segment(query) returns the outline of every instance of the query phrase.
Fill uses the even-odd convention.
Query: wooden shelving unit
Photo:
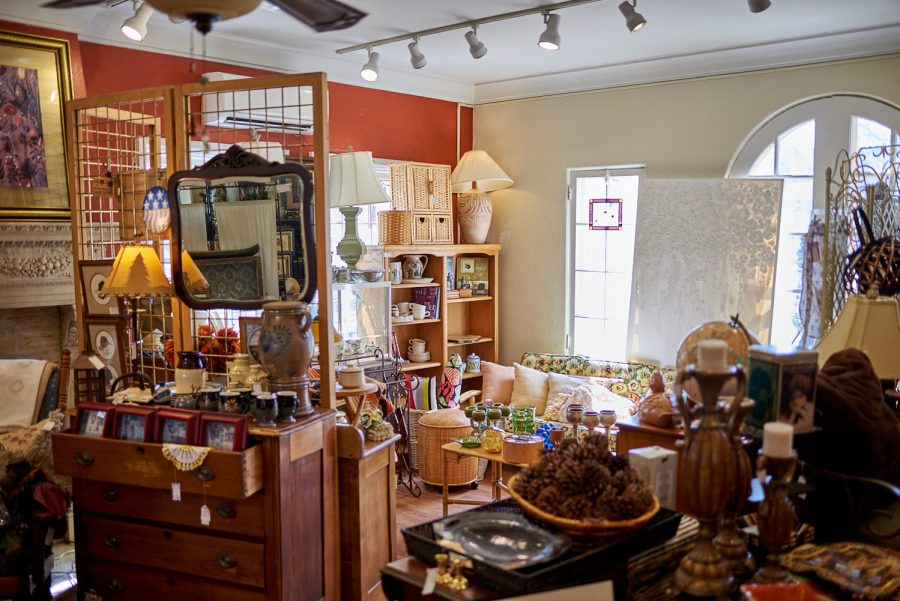
[[[402,260],[404,255],[425,255],[428,259],[423,277],[434,278],[432,283],[418,285],[414,284],[392,285],[391,290],[391,303],[411,302],[414,288],[440,286],[439,318],[392,324],[392,330],[397,336],[401,354],[405,358],[410,338],[418,338],[426,341],[426,348],[431,354],[432,362],[404,365],[403,371],[413,371],[422,376],[439,376],[443,366],[454,353],[459,353],[464,361],[468,353],[475,352],[484,360],[496,362],[499,355],[499,263],[500,245],[389,245],[384,247],[385,268],[390,261]],[[446,299],[447,282],[445,270],[445,260],[452,257],[454,262],[461,257],[486,257],[489,263],[489,274],[488,295],[453,299]],[[481,339],[472,342],[460,343],[448,341],[448,336],[461,333],[481,335]],[[463,389],[480,388],[480,374],[463,374]]]

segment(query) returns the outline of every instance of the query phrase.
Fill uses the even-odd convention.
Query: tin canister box
[[[760,434],[765,423],[775,421],[792,424],[797,432],[805,432],[813,429],[818,352],[803,349],[785,348],[767,345],[751,345],[749,355],[749,372],[746,396],[757,403],[746,419],[744,426],[745,433],[752,435]]]
[[[678,472],[677,474],[678,452],[657,446],[629,449],[628,455],[631,465],[645,480],[650,486],[655,496],[659,499],[661,506],[670,509],[675,509]]]

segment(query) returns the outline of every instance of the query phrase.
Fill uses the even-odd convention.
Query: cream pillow
[[[548,375],[549,384],[548,399],[562,393],[569,393],[573,389],[583,386],[591,385],[592,381],[587,377],[576,377],[550,372]]]
[[[518,408],[534,407],[536,416],[543,416],[549,393],[549,379],[547,373],[514,363],[515,377],[511,398],[511,405]]]

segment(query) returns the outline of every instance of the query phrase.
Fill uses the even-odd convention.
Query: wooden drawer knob
[[[113,593],[121,593],[123,590],[123,585],[117,578],[113,578],[108,581],[106,589]]]
[[[217,513],[223,518],[228,519],[233,519],[237,513],[235,509],[230,503],[224,503],[219,505],[217,509]]]
[[[206,482],[214,480],[215,476],[215,472],[210,467],[204,466],[199,468],[194,471],[195,477],[202,482]]]
[[[120,494],[115,488],[111,487],[106,487],[102,493],[103,498],[108,501],[112,502],[116,501],[120,498]]]
[[[80,451],[75,454],[75,460],[77,464],[84,466],[90,466],[93,462],[93,457],[88,452]]]
[[[237,560],[232,555],[224,554],[220,555],[217,561],[220,566],[226,569],[234,568],[237,564]]]
[[[108,534],[105,538],[105,544],[112,549],[116,549],[120,548],[122,543],[121,538],[113,534]]]

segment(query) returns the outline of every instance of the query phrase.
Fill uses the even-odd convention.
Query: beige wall
[[[494,218],[488,242],[501,242],[501,361],[507,364],[517,360],[524,351],[559,352],[565,351],[566,311],[566,169],[571,168],[634,164],[645,165],[647,178],[690,178],[723,177],[730,160],[747,135],[770,116],[803,99],[828,93],[845,92],[868,94],[900,105],[900,54],[886,57],[758,72],[477,106],[474,115],[474,147],[487,150],[515,181],[514,187],[493,193]]]

